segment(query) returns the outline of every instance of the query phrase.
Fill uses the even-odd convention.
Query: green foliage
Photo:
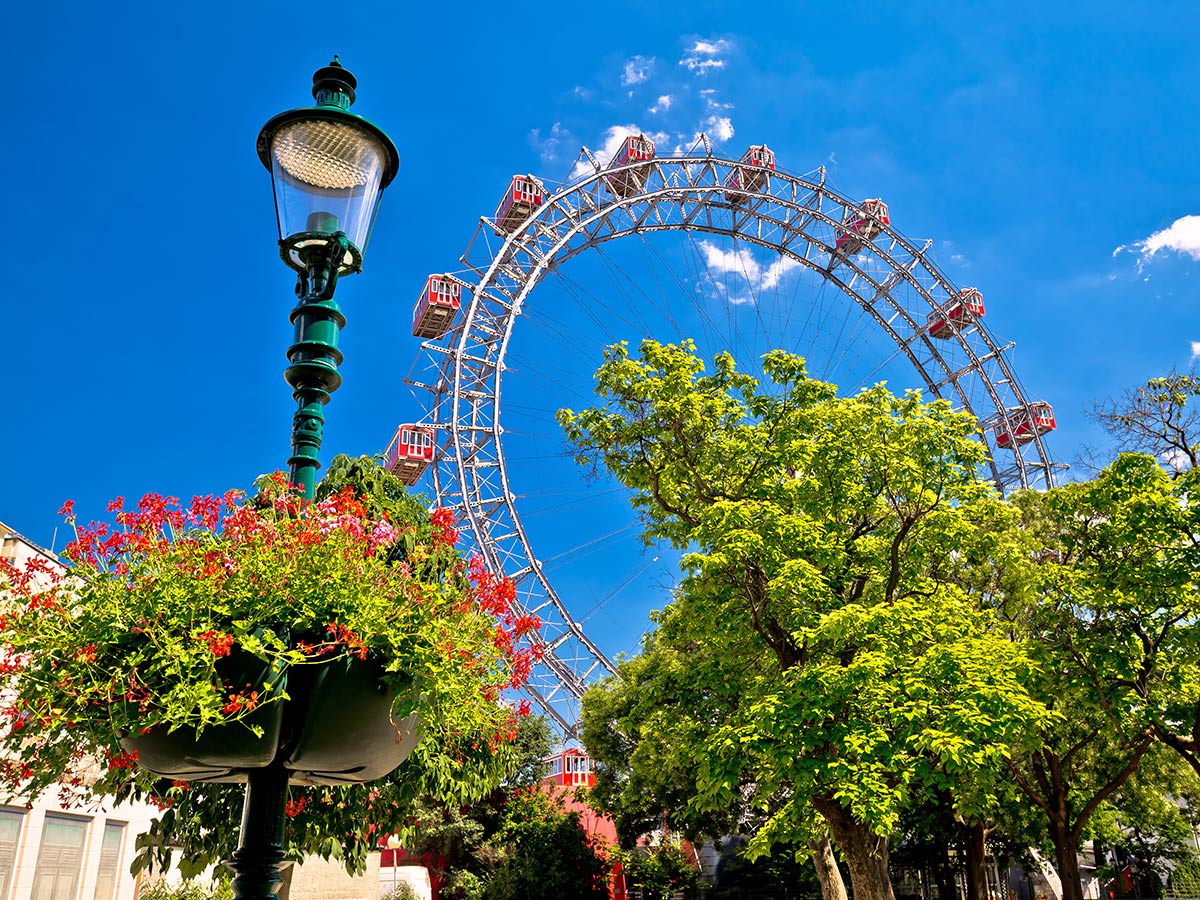
[[[537,790],[515,793],[507,806],[504,823],[496,839],[496,844],[503,848],[501,860],[485,890],[485,900],[560,900],[565,897],[587,900],[604,900],[608,897],[607,864],[581,826],[578,813],[560,811],[550,797]]]
[[[505,822],[505,809],[512,794],[530,789],[539,782],[547,767],[546,759],[550,756],[555,738],[548,720],[543,716],[526,716],[518,722],[517,732],[500,786],[478,801],[467,804],[448,803],[438,796],[422,797],[413,805],[404,843],[409,853],[421,859],[433,874],[443,878],[442,896],[456,900],[477,900],[500,860],[503,848],[495,842]]]
[[[745,841],[735,840],[722,847],[721,860],[718,865],[716,885],[705,895],[709,900],[742,900],[746,898],[815,898],[823,896],[813,867],[802,859],[798,859],[792,847],[784,845],[773,847],[768,854],[762,854],[752,860],[744,853]]]
[[[399,883],[394,890],[390,890],[379,899],[381,900],[418,900],[418,895],[410,885],[406,883]]]
[[[761,822],[747,852],[752,858],[779,843],[799,849],[820,825],[813,803],[844,811],[879,835],[889,834],[915,785],[947,786],[996,765],[1029,725],[1047,717],[1024,687],[1034,671],[1024,646],[1002,630],[961,583],[963,559],[988,554],[994,522],[1008,515],[976,473],[983,457],[972,420],[941,401],[925,404],[915,392],[897,398],[879,385],[840,399],[832,386],[807,377],[802,359],[777,351],[763,358],[766,386],[736,371],[729,355],[718,356],[709,375],[689,344],[677,348],[646,341],[634,359],[623,344],[609,349],[597,377],[601,406],[558,414],[583,466],[606,468],[633,491],[648,541],[666,539],[685,551],[686,578],[638,657],[622,664],[618,675],[584,698],[585,743],[604,764],[596,793],[606,807],[628,822],[670,799],[689,798],[683,827],[701,827],[706,816],[750,812]]]
[[[139,891],[139,900],[230,900],[232,893],[230,886],[226,883],[214,882],[203,883],[197,880],[187,880],[174,884],[159,880],[142,886]]]
[[[700,872],[694,857],[679,842],[667,841],[650,847],[642,846],[626,852],[616,852],[612,860],[621,864],[627,887],[640,889],[644,900],[667,900],[679,893],[686,897],[694,897],[700,886]]]
[[[136,766],[121,737],[151,728],[200,732],[216,726],[237,727],[254,709],[287,700],[286,671],[344,656],[377,659],[400,696],[393,717],[420,716],[423,739],[396,772],[370,785],[290,788],[288,853],[341,859],[349,871],[361,871],[378,834],[404,833],[419,795],[457,806],[486,797],[511,770],[517,715],[498,701],[501,690],[520,681],[531,659],[520,640],[537,622],[511,612],[512,585],[463,560],[453,547],[457,534],[446,510],[429,515],[377,461],[337,458],[311,506],[286,491],[281,476],[262,481],[259,498],[198,498],[184,511],[171,499],[148,494],[134,511],[118,511],[116,525],[81,528],[67,556],[74,562],[65,579],[44,571],[9,571],[0,584],[5,614],[0,620],[8,676],[15,676],[16,692],[5,701],[4,718],[19,725],[4,736],[3,773],[11,795],[32,796],[57,781],[64,806],[107,796],[150,799],[164,811],[140,841],[133,871],[169,864],[173,847],[185,847],[180,870],[193,876],[235,848],[242,790],[238,785],[170,783]],[[265,680],[249,685],[225,683],[220,665],[234,647],[264,660]],[[515,642],[496,640],[499,627]]]

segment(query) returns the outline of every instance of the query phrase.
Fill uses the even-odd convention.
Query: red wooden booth
[[[887,206],[882,199],[866,199],[857,210],[853,208],[848,209],[844,218],[841,231],[836,240],[835,250],[838,254],[845,255],[857,252],[865,243],[874,239],[890,221]]]
[[[735,204],[745,202],[749,199],[747,194],[761,191],[766,186],[769,172],[775,168],[775,155],[766,144],[751,146],[743,155],[738,166],[734,167],[725,181],[725,198],[727,202]]]
[[[632,166],[605,176],[605,181],[610,191],[621,198],[640,192],[653,167],[648,163],[655,158],[655,144],[643,135],[628,135],[610,164],[609,169],[619,169],[626,166]],[[634,165],[640,162],[644,165]]]
[[[502,232],[508,233],[521,224],[538,208],[542,205],[544,198],[544,189],[542,183],[532,175],[515,175],[494,214],[494,222],[497,229]]]
[[[977,288],[965,288],[958,291],[956,297],[928,316],[927,324],[930,337],[941,339],[951,338],[960,328],[968,325],[978,318],[983,316],[985,311],[983,297]]]
[[[994,428],[995,442],[998,447],[1008,449],[1029,443],[1036,437],[1054,430],[1056,423],[1051,405],[1043,400],[1030,404],[1028,408],[1018,407],[1008,410],[1008,423],[1000,422]]]
[[[385,453],[386,468],[408,486],[414,486],[427,467],[434,459],[435,447],[432,429],[413,424],[402,424],[397,430]]]
[[[449,330],[460,308],[461,286],[444,275],[430,275],[427,280],[413,310],[412,332],[415,337],[424,338],[440,338]]]

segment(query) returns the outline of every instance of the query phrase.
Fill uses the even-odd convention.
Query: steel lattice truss
[[[414,377],[407,382],[429,394],[423,423],[438,432],[439,457],[431,472],[437,504],[455,510],[473,548],[493,570],[506,572],[516,583],[519,603],[543,619],[544,656],[530,680],[529,692],[569,738],[575,734],[579,698],[590,682],[616,668],[589,639],[543,570],[522,525],[502,446],[502,375],[509,338],[525,303],[540,280],[564,261],[606,241],[658,231],[689,231],[728,236],[781,253],[837,286],[884,330],[916,371],[928,392],[974,414],[981,424],[979,438],[992,450],[991,475],[1001,490],[1051,485],[1056,468],[1040,435],[1023,447],[991,448],[992,428],[1010,429],[1029,413],[1030,402],[1005,355],[1014,345],[997,343],[978,319],[956,330],[951,340],[933,340],[926,329],[927,315],[952,300],[958,290],[925,254],[932,242],[917,246],[889,225],[851,254],[835,256],[835,241],[861,205],[826,186],[823,168],[802,177],[773,170],[760,190],[726,195],[725,181],[739,162],[715,156],[705,138],[701,154],[603,169],[585,148],[583,157],[594,171],[561,188],[516,229],[506,235],[484,216],[461,260],[478,280],[456,279],[471,295],[454,328],[441,338],[424,342]],[[625,198],[611,194],[606,177],[626,169],[637,169],[642,189]]]

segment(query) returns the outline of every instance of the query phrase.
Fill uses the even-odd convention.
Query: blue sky
[[[417,398],[401,383],[416,354],[407,314],[427,273],[454,269],[481,215],[490,214],[514,171],[565,180],[583,143],[598,150],[628,125],[657,135],[664,150],[704,129],[729,155],[766,141],[784,169],[804,173],[824,164],[832,183],[851,197],[886,197],[894,225],[909,237],[934,239],[932,254],[953,280],[985,292],[991,332],[1017,342],[1014,363],[1029,394],[1052,401],[1059,421],[1052,452],[1067,463],[1104,438],[1082,414],[1091,403],[1200,355],[1200,130],[1199,3],[1020,4],[781,4],[765,7],[729,3],[568,5],[359,3],[346,7],[298,2],[212,5],[41,3],[7,11],[10,100],[0,143],[0,171],[7,173],[7,399],[0,518],[41,544],[65,543],[55,511],[71,497],[84,517],[101,516],[108,498],[154,491],[185,497],[240,486],[286,462],[292,403],[282,377],[293,280],[277,257],[269,177],[253,152],[260,124],[279,110],[307,104],[310,73],[336,52],[360,80],[358,111],[386,128],[400,147],[401,171],[385,195],[362,275],[341,283],[345,383],[330,405],[324,455],[380,451],[398,422],[418,418]],[[564,574],[586,610],[613,593],[588,626],[608,653],[632,650],[669,573],[638,572],[651,581],[634,591],[612,592],[638,562],[612,567],[595,553]],[[554,527],[583,539],[594,524],[568,506]]]

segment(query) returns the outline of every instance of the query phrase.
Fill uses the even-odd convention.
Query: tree
[[[607,864],[581,826],[578,812],[562,812],[554,798],[536,790],[515,792],[507,805],[504,822],[493,843],[500,849],[500,862],[483,892],[486,900],[560,900],[567,897],[582,900],[608,900]]]
[[[1093,840],[1097,840],[1120,861],[1134,861],[1139,878],[1154,892],[1143,891],[1143,896],[1157,896],[1171,872],[1181,865],[1198,861],[1193,842],[1200,809],[1200,780],[1179,756],[1161,745],[1156,745],[1144,757],[1138,769],[1096,816],[1092,829]],[[1099,874],[1102,882],[1118,874],[1112,867],[1104,867]]]
[[[1146,384],[1125,391],[1121,395],[1098,404],[1092,409],[1092,414],[1112,436],[1120,450],[1148,453],[1163,461],[1176,472],[1194,468],[1200,463],[1200,409],[1193,401],[1200,396],[1200,380],[1195,371],[1181,373],[1173,370],[1166,375],[1150,379]]]
[[[1021,529],[1034,564],[1015,567],[1024,580],[1005,593],[1006,614],[1033,636],[1039,665],[1032,690],[1061,716],[1060,721],[1012,756],[1008,764],[1017,782],[1046,816],[1066,899],[1083,896],[1075,856],[1091,820],[1132,776],[1156,737],[1197,765],[1192,728],[1200,729],[1195,700],[1200,697],[1197,658],[1196,513],[1193,504],[1195,469],[1171,477],[1150,455],[1124,453],[1093,480],[1013,498],[1022,513]]]
[[[1000,632],[950,576],[955,556],[971,548],[999,507],[977,472],[984,451],[971,437],[977,425],[942,401],[923,403],[915,392],[898,398],[879,386],[839,399],[833,386],[808,378],[801,358],[775,350],[762,359],[766,385],[736,370],[731,356],[720,354],[708,376],[691,343],[673,347],[646,340],[634,359],[624,344],[609,348],[596,377],[602,406],[558,415],[582,465],[606,469],[633,491],[648,542],[665,538],[686,552],[682,586],[660,618],[654,644],[686,657],[696,683],[712,695],[701,717],[675,729],[700,767],[692,804],[697,811],[724,810],[744,799],[763,816],[748,852],[762,854],[778,843],[801,848],[827,824],[848,863],[856,898],[891,900],[887,838],[915,784],[950,785],[959,774],[990,765],[1042,710],[1023,689],[1029,667],[1021,645]]]
[[[664,840],[654,845],[638,847],[626,852],[616,851],[615,858],[621,865],[627,887],[639,889],[643,900],[670,900],[673,896],[681,895],[689,900],[695,897],[700,885],[700,872],[694,856],[677,841]]]

